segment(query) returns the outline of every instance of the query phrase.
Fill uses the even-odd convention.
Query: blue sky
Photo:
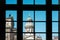
[[[60,0],[52,0],[52,4],[58,4],[58,1]]]
[[[58,21],[58,11],[52,11],[52,21]],[[53,32],[58,32],[58,22],[52,22],[52,27],[53,31],[52,29]]]
[[[46,4],[46,0],[35,0],[35,4],[43,4],[41,5]],[[17,4],[17,0],[6,0],[6,4]],[[23,0],[23,4],[34,4],[34,0]],[[58,4],[58,0],[52,0],[52,4]]]
[[[23,0],[23,4],[34,4],[34,0]],[[35,4],[46,4],[46,0],[35,0]]]
[[[35,21],[46,21],[46,11],[35,11]]]
[[[15,10],[11,11],[13,10],[6,10],[6,18],[10,17],[9,16],[10,13],[12,17],[13,15],[14,21],[17,21],[17,11]],[[17,26],[17,22],[14,22],[14,28],[18,27]]]
[[[6,4],[17,4],[17,0],[6,0]]]
[[[52,21],[58,21],[58,11],[52,11]]]

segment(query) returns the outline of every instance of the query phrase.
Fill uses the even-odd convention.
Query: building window
[[[16,10],[6,10],[6,21],[5,19],[6,23],[5,26],[6,24],[5,29],[6,27],[5,32],[5,33],[7,36],[6,35],[6,40],[10,39],[8,40],[15,40],[13,39],[17,38],[17,12]],[[16,37],[13,36],[15,36],[16,34]]]
[[[35,32],[46,32],[46,23],[44,22],[35,22]]]
[[[52,32],[58,32],[58,22],[52,22]]]
[[[57,5],[58,5],[59,1],[57,0],[52,0],[52,4]]]
[[[35,21],[46,21],[46,11],[35,11]]]
[[[25,11],[27,10],[23,11],[23,21],[27,21],[27,18],[31,16],[33,22],[34,20],[34,11]]]
[[[26,39],[32,40],[33,39],[34,40],[34,39],[38,40],[42,40],[45,39],[46,40],[46,12],[44,11],[23,11],[23,40],[25,39],[28,40]],[[34,36],[34,34],[35,35],[35,39]],[[33,33],[35,32],[36,34]],[[30,37],[31,39],[29,39]],[[43,14],[44,14],[44,15],[43,16]],[[41,34],[42,33],[44,34]],[[40,37],[40,35],[41,35],[41,36]],[[44,36],[44,37],[43,38],[43,36]]]
[[[58,40],[58,33],[52,33],[52,40]]]
[[[38,5],[45,5],[46,4],[46,0],[35,0],[35,4]]]
[[[34,4],[34,0],[23,0],[23,4]]]
[[[59,21],[58,23],[59,19],[59,15],[58,11],[52,11],[52,40],[58,40],[58,36],[59,28],[58,30],[59,26]]]
[[[17,4],[17,0],[6,0],[6,4]]]
[[[23,4],[27,4],[34,5],[32,4],[39,5],[45,5],[46,4],[46,0],[23,0]]]
[[[52,11],[52,21],[58,21],[58,11]]]

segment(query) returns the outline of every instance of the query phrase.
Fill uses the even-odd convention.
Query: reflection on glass
[[[52,11],[52,21],[58,21],[58,11]]]
[[[33,22],[34,18],[34,11],[23,11],[23,21],[27,21],[29,19],[33,19],[32,20]],[[28,19],[27,19],[27,18],[28,18]]]
[[[59,0],[52,0],[52,4],[56,4],[54,5],[58,4]]]
[[[46,40],[46,34],[42,33],[44,34],[38,33],[36,33],[35,36],[35,40]]]
[[[35,0],[35,4],[39,5],[39,4],[43,5],[46,4],[46,0]]]
[[[52,36],[52,40],[58,40],[58,33],[53,33]]]
[[[35,32],[46,32],[46,23],[44,22],[35,22]]]
[[[35,11],[35,21],[46,21],[46,11]]]
[[[17,40],[17,33],[6,33],[5,37],[6,35],[6,38],[4,39],[9,40]]]
[[[6,4],[17,4],[17,0],[6,0]]]
[[[58,22],[52,22],[52,32],[58,32]]]
[[[15,10],[6,10],[6,19],[9,19],[6,21],[10,20],[8,21],[17,21],[17,11]]]
[[[34,40],[34,33],[24,33],[23,36],[23,40]]]
[[[34,0],[23,0],[23,4],[34,4]]]

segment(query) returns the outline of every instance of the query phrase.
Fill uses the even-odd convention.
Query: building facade
[[[6,31],[5,29],[6,33],[6,39],[4,40],[17,40],[17,34],[16,31],[17,33],[17,29],[15,28],[14,27],[14,22],[11,22],[15,20],[13,20],[13,16],[9,15],[8,19],[7,17],[6,20]]]

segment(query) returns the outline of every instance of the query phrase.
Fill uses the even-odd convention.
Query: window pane
[[[11,19],[15,21],[17,21],[17,11],[15,10],[6,10],[6,19],[10,19],[9,20]]]
[[[58,11],[52,11],[52,21],[58,21]]]
[[[46,4],[46,0],[35,0],[35,4]]]
[[[17,22],[6,22],[6,32],[17,32]]]
[[[6,0],[6,4],[17,4],[17,0]]]
[[[23,22],[23,32],[34,32],[34,23],[32,22]]]
[[[52,40],[58,40],[58,33],[53,33],[52,36]]]
[[[58,32],[58,22],[52,22],[52,32]]]
[[[46,23],[44,22],[35,22],[35,32],[46,32]]]
[[[35,21],[46,21],[46,11],[35,11]]]
[[[34,40],[34,33],[23,33],[23,40]]]
[[[58,0],[52,0],[52,4],[58,4]]]
[[[36,33],[35,36],[35,40],[46,40],[46,34],[42,33],[44,34],[38,33]]]
[[[28,19],[32,19],[33,22],[34,18],[34,11],[23,11],[23,21],[28,21]]]
[[[34,0],[23,0],[23,4],[34,4]]]
[[[5,37],[6,35],[6,38],[4,39],[9,40],[17,40],[17,33],[6,33]]]

